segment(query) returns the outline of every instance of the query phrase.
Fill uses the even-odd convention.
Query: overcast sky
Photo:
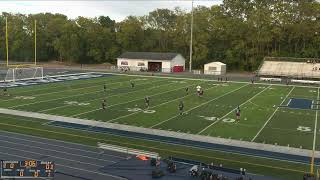
[[[148,14],[148,12],[152,11],[158,8],[164,8],[173,9],[177,6],[184,10],[191,11],[191,0],[173,0],[169,1],[165,0],[119,0],[111,1],[113,0],[103,1],[65,1],[59,0],[57,1],[0,1],[0,12],[6,12],[27,14],[31,14],[44,12],[59,13],[67,15],[70,18],[75,18],[79,16],[94,17],[102,15],[107,16],[117,21],[122,21],[126,17],[130,15],[135,15],[139,16]],[[194,3],[195,6],[199,5],[203,5],[209,7],[216,4],[221,4],[223,0],[195,0]]]

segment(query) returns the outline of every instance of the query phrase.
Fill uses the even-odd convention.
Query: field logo
[[[29,96],[15,96],[14,99],[19,99],[26,100],[30,100],[35,99],[35,97]]]
[[[83,103],[76,101],[64,101],[64,104],[69,105],[85,106],[90,105],[90,103]]]
[[[211,117],[203,116],[198,116],[206,120],[213,121],[217,120],[219,118],[215,117]]]
[[[299,131],[304,132],[310,132],[311,130],[311,128],[310,127],[300,126],[296,129]]]
[[[234,123],[235,121],[235,119],[227,118],[226,118],[222,120],[223,122],[228,123]]]
[[[128,108],[126,109],[130,112],[137,112],[142,111],[142,112],[147,114],[151,114],[157,112],[154,110],[143,110],[140,108]]]

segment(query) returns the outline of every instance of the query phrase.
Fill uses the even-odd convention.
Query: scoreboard
[[[0,178],[49,178],[53,178],[54,176],[54,172],[55,166],[53,162],[49,161],[39,161],[33,160],[15,161],[11,161],[1,160],[1,171]]]

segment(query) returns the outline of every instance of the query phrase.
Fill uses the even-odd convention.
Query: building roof
[[[219,65],[227,65],[221,62],[211,62],[204,65],[214,65],[212,64]]]
[[[139,59],[156,60],[171,60],[173,59],[178,55],[180,54],[176,53],[166,53],[148,52],[126,52],[122,54],[117,58],[134,59]]]

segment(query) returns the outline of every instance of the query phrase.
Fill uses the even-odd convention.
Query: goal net
[[[14,68],[10,68],[8,69],[6,74],[5,81],[9,82],[13,82],[22,80],[43,79],[43,67],[19,67],[21,68],[18,67]]]

